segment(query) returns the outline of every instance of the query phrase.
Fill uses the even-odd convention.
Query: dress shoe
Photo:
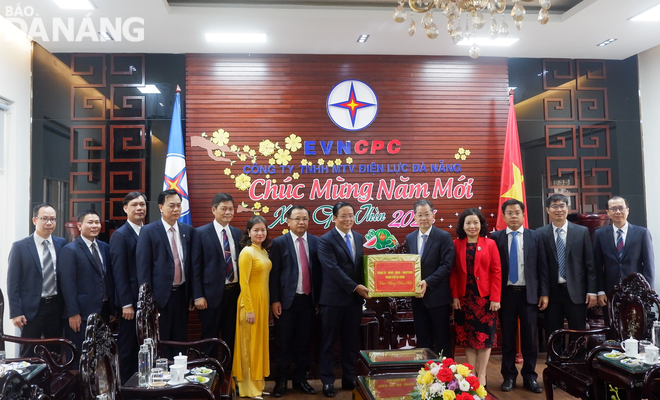
[[[306,394],[315,394],[317,393],[315,389],[306,381],[301,381],[299,382],[293,382],[293,388],[298,390]]]
[[[526,389],[534,393],[542,393],[542,389],[540,385],[538,384],[536,380],[528,380],[523,382],[523,387]]]
[[[286,388],[286,381],[282,381],[284,382],[277,382],[274,387],[272,394],[275,397],[281,397],[285,394]]]
[[[515,386],[515,380],[512,378],[506,378],[502,384],[501,386],[501,390],[505,392],[508,392],[512,390]]]
[[[323,387],[323,392],[324,396],[329,397],[334,397],[335,393],[333,384],[324,384]]]
[[[351,390],[355,389],[355,382],[351,380],[343,380],[342,378],[342,389],[345,390]]]

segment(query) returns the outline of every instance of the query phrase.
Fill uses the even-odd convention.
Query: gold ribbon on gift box
[[[421,273],[420,256],[415,254],[384,254],[365,256],[365,279],[366,285],[371,291],[371,297],[398,297],[415,296],[417,286],[421,281]]]

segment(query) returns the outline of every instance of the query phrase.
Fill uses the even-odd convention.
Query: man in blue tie
[[[570,329],[585,329],[586,323],[586,311],[597,304],[597,276],[593,258],[593,251],[588,228],[567,221],[568,209],[568,198],[562,194],[553,194],[546,199],[546,210],[549,216],[551,223],[537,229],[542,238],[549,274],[549,299],[548,306],[545,312],[547,335],[564,326],[565,318]]]
[[[362,313],[363,298],[369,298],[369,290],[363,285],[364,275],[362,257],[363,236],[351,229],[355,220],[354,206],[346,202],[339,202],[333,206],[333,220],[336,226],[319,239],[318,252],[322,273],[322,283],[319,303],[322,332],[321,332],[319,356],[319,371],[323,387],[323,394],[327,397],[333,397],[335,376],[333,371],[334,363],[334,346],[336,335],[341,337],[342,389],[353,390],[355,386],[355,366],[360,324]]]
[[[654,282],[654,256],[650,233],[646,228],[628,223],[629,208],[627,200],[619,196],[615,196],[608,200],[608,214],[613,224],[599,229],[594,233],[594,258],[598,279],[598,304],[604,307],[607,303],[607,293],[631,273],[641,273],[653,288]]]
[[[508,225],[506,229],[492,233],[491,237],[497,244],[502,266],[502,290],[501,307],[499,311],[500,323],[502,331],[502,356],[501,373],[503,377],[501,391],[511,391],[515,386],[518,373],[515,363],[516,353],[516,339],[519,320],[520,322],[520,338],[523,363],[521,374],[523,378],[523,387],[535,393],[542,393],[542,388],[537,382],[538,375],[535,370],[538,353],[536,342],[537,330],[537,310],[543,311],[548,305],[549,291],[548,270],[541,235],[535,231],[526,229],[522,226],[525,219],[524,204],[517,199],[509,199],[502,204],[503,221]]]

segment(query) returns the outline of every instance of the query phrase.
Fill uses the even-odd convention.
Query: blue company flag
[[[192,225],[190,210],[184,146],[184,142],[181,124],[180,95],[181,88],[177,85],[169,138],[168,148],[165,165],[163,190],[174,189],[182,196],[182,208],[181,215],[178,221]]]

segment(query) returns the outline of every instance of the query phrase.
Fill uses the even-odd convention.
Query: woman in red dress
[[[485,219],[477,208],[466,209],[460,216],[456,229],[458,237],[454,242],[456,253],[455,263],[450,273],[450,283],[453,299],[454,318],[456,333],[456,345],[464,347],[468,362],[474,366],[480,383],[486,385],[486,371],[491,349],[496,344],[496,327],[497,311],[500,307],[501,283],[501,273],[500,258],[496,243],[492,240],[485,237],[487,233],[487,225]]]

